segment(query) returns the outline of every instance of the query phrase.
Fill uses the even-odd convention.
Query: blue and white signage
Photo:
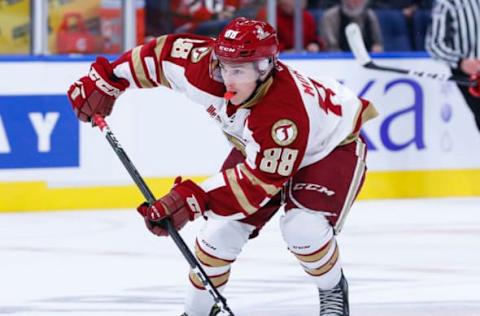
[[[65,95],[32,95],[18,96],[0,96],[0,169],[21,168],[79,167],[79,124],[72,111]]]

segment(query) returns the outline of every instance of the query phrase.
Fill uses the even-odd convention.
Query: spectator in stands
[[[276,11],[277,15],[277,32],[280,46],[280,51],[287,52],[293,51],[295,43],[294,32],[294,15],[295,3],[298,1],[292,0],[278,0]],[[318,28],[315,19],[311,13],[306,10],[306,0],[302,0],[301,3],[303,11],[303,41],[304,49],[308,52],[318,52],[324,49],[323,41],[320,39],[317,32]],[[266,9],[265,7],[259,10],[257,17],[258,20],[266,21]]]
[[[416,10],[422,9],[426,9],[430,10],[432,7],[433,0],[370,0],[370,7],[373,9],[387,9],[402,10],[403,14],[407,17],[411,17]]]
[[[253,17],[256,13],[258,8],[264,1],[244,0],[218,0],[214,1],[200,0],[173,0],[169,3],[173,14],[174,33],[195,33],[210,36],[216,36],[225,25],[234,17],[240,15],[249,17]]]
[[[152,39],[161,35],[171,33],[173,32],[172,17],[170,3],[166,1],[147,0],[145,4],[146,22],[146,34],[145,43]]]
[[[427,34],[426,47],[431,56],[444,62],[449,65],[453,74],[467,77],[470,76],[472,80],[477,82],[477,88],[470,88],[463,86],[458,86],[466,102],[472,111],[474,115],[477,127],[480,131],[480,40],[479,36],[480,32],[480,22],[479,0],[465,0],[461,1],[447,0],[437,0],[434,5],[432,13],[432,23]]]
[[[421,34],[415,34],[414,27],[414,16],[418,11],[422,10],[426,10],[430,11],[432,7],[433,0],[371,0],[370,7],[375,10],[398,10],[402,12],[405,18],[408,30],[408,34],[412,47],[415,47],[415,37]]]
[[[332,51],[350,51],[344,31],[345,27],[352,22],[357,23],[362,31],[362,33],[367,49],[372,52],[383,52],[383,41],[380,27],[378,19],[374,11],[368,7],[368,0],[341,0],[341,3],[325,11],[321,21],[320,30],[320,35],[325,41],[327,50]]]
[[[308,10],[321,9],[327,9],[338,4],[338,0],[308,0],[307,8]]]

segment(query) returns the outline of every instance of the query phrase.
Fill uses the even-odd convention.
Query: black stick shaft
[[[468,78],[469,77],[457,75],[449,75],[416,70],[410,70],[393,67],[378,65],[372,61],[362,66],[363,67],[376,70],[385,71],[403,74],[414,76],[420,78],[427,78],[436,80],[441,81],[452,81],[462,86],[476,87],[477,83],[476,81],[473,81]]]
[[[345,33],[349,45],[355,58],[364,68],[410,75],[420,78],[427,78],[445,82],[446,81],[452,81],[457,83],[458,85],[476,88],[478,84],[477,80],[471,80],[468,76],[458,75],[450,75],[430,72],[413,69],[405,69],[380,65],[373,62],[366,48],[360,28],[358,24],[353,22],[348,25],[345,29]]]
[[[199,263],[169,219],[167,217],[163,222],[165,225],[170,237],[171,237],[189,264],[193,271],[202,282],[206,289],[210,294],[222,310],[233,316],[234,314],[228,306],[224,297],[217,290]],[[124,150],[104,119],[103,117],[96,115],[93,119],[94,122],[104,134],[107,140],[138,187],[147,201],[151,204],[155,202],[156,200],[153,194]]]

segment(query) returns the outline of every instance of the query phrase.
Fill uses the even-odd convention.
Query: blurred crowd
[[[337,51],[349,51],[343,29],[349,22],[357,22],[360,26],[368,49],[373,52],[392,51],[423,51],[426,32],[431,19],[432,0],[292,0],[277,0],[276,15],[276,24],[282,52],[288,52],[293,51],[295,46],[294,23],[294,9],[296,3],[301,4],[303,20],[303,49],[308,52]],[[215,37],[222,28],[231,19],[238,16],[244,16],[261,20],[268,20],[266,1],[240,0],[178,0],[162,1],[146,0],[146,38],[154,37],[163,34],[189,32]]]
[[[276,26],[282,52],[300,51],[299,39],[295,40],[294,23],[295,5],[300,6],[303,23],[303,50],[308,52],[349,51],[343,30],[346,25],[353,21],[360,25],[367,48],[372,52],[393,51],[425,51],[425,35],[431,20],[432,0],[277,0],[276,8],[271,8],[276,14]],[[48,53],[54,54],[75,53],[85,54],[104,53],[119,53],[123,50],[122,43],[122,0],[48,0]],[[232,19],[239,16],[270,21],[266,0],[135,0],[137,44],[141,44],[150,39],[168,33],[195,33],[215,37],[224,26]],[[30,54],[32,45],[32,2],[28,0],[0,1],[0,54]]]

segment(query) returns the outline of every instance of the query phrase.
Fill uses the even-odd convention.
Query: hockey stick
[[[215,302],[226,315],[234,316],[234,314],[228,306],[224,297],[217,290],[201,266],[169,219],[167,218],[162,221],[163,227],[167,229],[169,235],[173,240],[189,264],[193,271],[213,298]],[[156,199],[151,191],[129,158],[103,117],[99,115],[95,115],[93,118],[94,126],[97,126],[104,135],[137,186],[150,205],[154,203]]]
[[[464,76],[452,75],[426,72],[422,71],[402,69],[400,68],[383,66],[375,64],[370,57],[365,46],[360,28],[357,23],[350,23],[345,29],[346,37],[351,50],[356,60],[365,68],[383,71],[387,71],[392,72],[414,76],[420,78],[425,78],[437,80],[442,82],[449,81],[453,81],[462,86],[476,86],[476,81],[471,81],[468,77]]]

